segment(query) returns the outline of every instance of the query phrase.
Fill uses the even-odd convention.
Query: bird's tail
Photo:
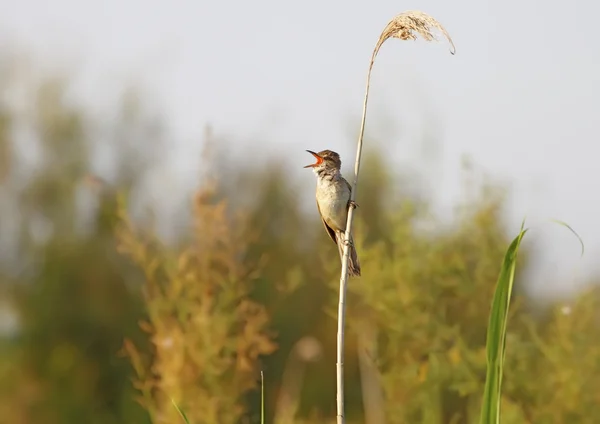
[[[357,254],[352,235],[351,234],[350,239],[349,255],[348,268],[349,276],[357,277],[361,276],[361,270],[360,265]],[[336,232],[336,242],[338,247],[340,258],[343,259],[343,255],[344,243],[343,244],[344,236],[344,232]]]

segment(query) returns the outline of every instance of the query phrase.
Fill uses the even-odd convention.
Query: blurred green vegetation
[[[1,237],[0,300],[0,423],[181,423],[172,401],[181,406],[193,424],[257,423],[260,411],[260,370],[264,370],[267,423],[330,423],[335,416],[335,317],[339,264],[335,246],[328,239],[315,213],[306,214],[299,188],[280,158],[256,167],[230,163],[224,153],[235,141],[216,142],[204,163],[213,179],[203,179],[189,207],[189,231],[177,242],[167,243],[159,238],[151,214],[139,213],[147,176],[155,171],[168,138],[154,117],[140,112],[130,96],[124,99],[120,114],[99,129],[87,112],[70,104],[62,80],[50,80],[31,88],[27,113],[13,111],[7,95],[11,81],[4,81],[0,111],[0,233]],[[476,423],[485,374],[485,335],[490,303],[503,254],[510,240],[502,218],[505,195],[503,188],[489,183],[462,205],[451,226],[432,219],[428,203],[411,191],[410,176],[397,177],[376,148],[366,154],[359,190],[356,236],[364,277],[350,282],[346,375],[346,402],[349,423],[390,423]],[[516,286],[515,302],[511,310],[505,371],[503,417],[504,423],[600,423],[600,292],[593,287],[565,305],[551,305],[541,314],[534,312]],[[108,147],[112,153],[109,175],[96,175],[98,147]],[[524,245],[520,269],[526,269],[528,252]]]

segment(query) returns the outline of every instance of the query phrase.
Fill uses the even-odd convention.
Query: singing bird
[[[341,160],[339,154],[330,150],[324,150],[317,153],[306,150],[315,157],[316,162],[303,168],[312,168],[317,177],[316,198],[318,210],[326,230],[330,237],[337,245],[340,257],[342,260],[348,209],[350,205],[356,207],[355,203],[350,201],[351,185],[341,176]],[[351,234],[349,244],[349,259],[348,268],[350,276],[361,276],[360,264]]]

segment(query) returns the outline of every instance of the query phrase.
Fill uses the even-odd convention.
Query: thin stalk
[[[360,130],[357,145],[357,153],[355,163],[353,184],[349,202],[353,205],[356,197],[361,159],[371,75],[376,57],[383,43],[390,38],[398,38],[403,40],[416,39],[416,33],[421,35],[425,40],[430,41],[434,39],[430,28],[439,29],[451,44],[451,53],[454,54],[454,45],[446,30],[433,18],[423,12],[415,11],[409,11],[398,15],[390,21],[381,34],[372,54],[367,75]],[[336,364],[337,402],[337,424],[345,424],[344,405],[344,351],[345,329],[345,316],[348,273],[349,243],[354,214],[354,206],[349,206],[347,217],[345,236],[346,243],[344,243],[339,291]]]
[[[337,424],[345,424],[344,409],[344,358],[345,324],[345,314],[348,274],[349,243],[344,243],[342,265],[339,292],[338,315],[337,340],[336,369],[337,399]],[[371,72],[377,52],[378,51],[374,49],[368,71],[361,124],[357,146],[357,154],[355,164],[353,186],[350,197],[351,202],[355,201],[356,196],[362,149],[370,82]],[[345,240],[350,240],[354,211],[354,207],[350,206],[348,212],[345,236]]]
[[[261,424],[265,424],[265,406],[264,387],[264,374],[262,370],[261,371],[261,420]]]

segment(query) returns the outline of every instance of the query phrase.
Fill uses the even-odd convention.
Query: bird
[[[326,231],[338,248],[340,259],[343,259],[343,252],[348,210],[350,206],[355,207],[359,206],[354,202],[350,200],[352,190],[351,186],[341,173],[341,161],[339,153],[329,150],[323,150],[317,153],[307,150],[316,159],[316,163],[304,166],[304,168],[312,168],[317,177],[316,196],[317,208]],[[348,271],[350,276],[357,277],[361,276],[361,269],[355,246],[354,246],[352,234],[350,234]]]

